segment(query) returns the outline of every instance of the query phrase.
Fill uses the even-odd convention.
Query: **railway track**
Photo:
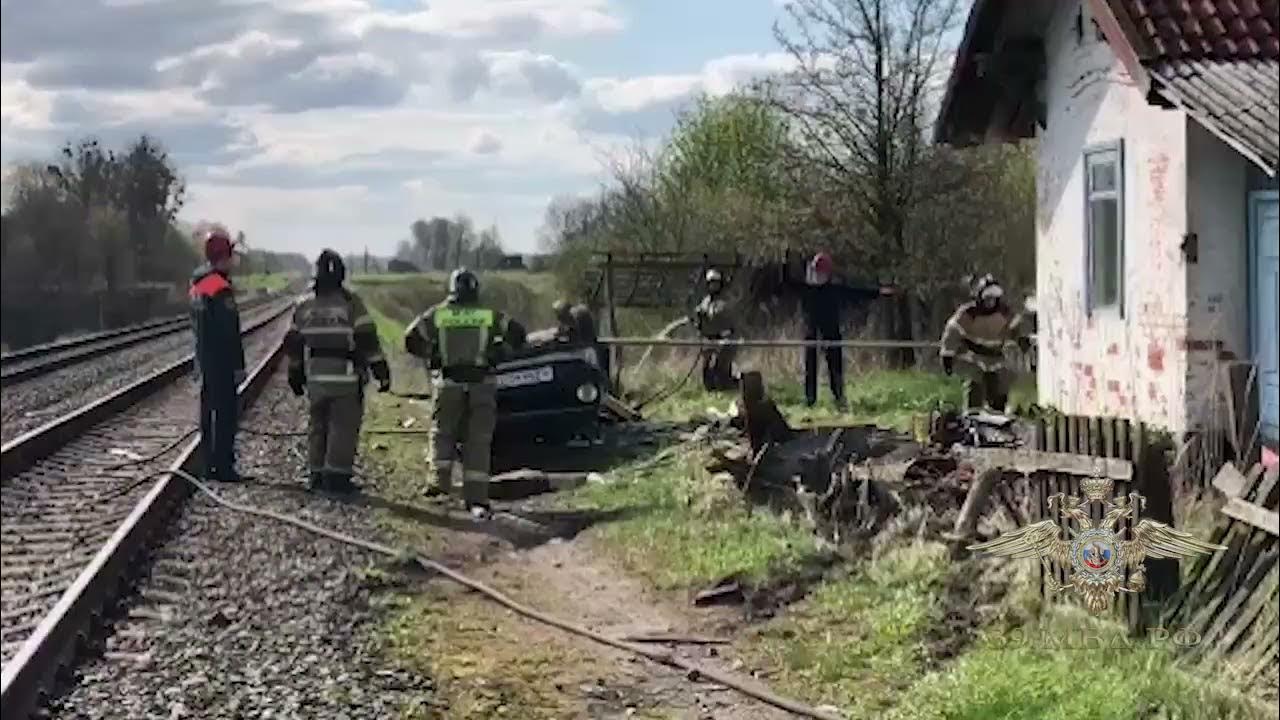
[[[0,388],[0,442],[6,443],[84,405],[89,400],[109,394],[185,358],[192,350],[189,330],[181,329],[125,347],[117,347],[113,351],[21,381],[3,384]],[[271,310],[270,306],[256,305],[242,312],[244,324],[249,324]]]
[[[133,563],[187,492],[186,484],[163,473],[168,469],[192,467],[197,441],[194,428],[199,389],[187,381],[193,361],[188,357],[4,445],[0,456],[0,653],[4,661],[0,713],[7,720],[25,717],[62,664],[75,650],[79,637],[116,596]],[[244,328],[247,360],[255,368],[240,389],[243,404],[251,401],[275,368],[291,303],[282,303]]]
[[[187,317],[171,317],[141,324],[72,338],[4,354],[0,359],[0,384],[11,385],[35,378],[152,340],[187,330],[190,324]],[[251,311],[278,298],[254,298],[242,304],[242,311]]]

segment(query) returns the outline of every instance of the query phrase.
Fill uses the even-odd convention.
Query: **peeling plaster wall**
[[[1150,107],[1107,45],[1097,38],[1086,16],[1082,42],[1076,36],[1077,3],[1060,3],[1046,31],[1048,118],[1038,146],[1037,278],[1040,330],[1038,383],[1041,403],[1068,413],[1122,417],[1141,420],[1175,431],[1185,430],[1187,362],[1183,347],[1187,334],[1187,274],[1180,247],[1187,220],[1186,183],[1187,120],[1183,112]],[[1083,153],[1087,147],[1121,140],[1124,144],[1124,313],[1111,308],[1085,312],[1085,211]]]
[[[1247,195],[1249,184],[1249,162],[1197,123],[1189,122],[1187,134],[1187,209],[1189,230],[1198,236],[1198,261],[1187,265],[1188,324],[1188,372],[1186,401],[1189,429],[1201,428],[1213,401],[1219,353],[1229,353],[1241,359],[1249,358],[1248,311],[1248,230]]]

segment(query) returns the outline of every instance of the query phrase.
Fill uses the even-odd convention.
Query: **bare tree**
[[[856,251],[872,269],[892,276],[907,252],[906,222],[919,196],[923,164],[927,153],[926,124],[933,115],[933,99],[948,59],[947,34],[959,17],[959,0],[795,0],[787,6],[789,25],[775,24],[775,37],[797,66],[770,89],[769,96],[792,118],[799,154],[792,169],[815,177],[850,200],[857,229],[869,236],[843,239],[844,249]],[[911,302],[905,298],[899,303],[893,330],[903,340],[911,335]],[[818,210],[820,224],[834,224]]]

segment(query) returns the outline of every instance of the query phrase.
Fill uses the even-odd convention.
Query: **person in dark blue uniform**
[[[219,226],[205,232],[203,245],[207,263],[194,272],[190,290],[190,313],[195,345],[195,362],[200,384],[200,413],[201,453],[205,479],[233,482],[243,479],[235,469],[235,439],[238,421],[237,387],[245,378],[245,359],[241,336],[240,318],[229,274],[234,262],[234,246],[228,232]]]
[[[796,283],[787,278],[787,284],[799,292],[806,325],[806,340],[840,341],[842,337],[841,328],[841,310],[843,305],[856,305],[896,294],[896,289],[890,286],[863,288],[833,283],[834,263],[828,254],[820,252],[808,262],[804,284]],[[835,346],[824,349],[831,390],[838,409],[845,409],[842,347]],[[805,390],[806,404],[811,407],[817,402],[818,347],[805,347]]]

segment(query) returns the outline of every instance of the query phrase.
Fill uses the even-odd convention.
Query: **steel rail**
[[[69,441],[103,420],[139,402],[193,369],[194,355],[187,356],[146,377],[18,437],[0,447],[0,483],[7,481],[55,452]],[[292,301],[285,305],[282,301],[281,307],[256,320],[242,331],[247,335],[275,320],[293,307]]]
[[[161,337],[185,330],[190,326],[190,320],[184,317],[166,319],[70,339],[56,343],[26,349],[4,356],[4,364],[10,368],[0,368],[0,382],[10,384],[23,381],[109,354]],[[242,305],[244,310],[253,309],[271,301],[254,299]],[[50,360],[12,367],[24,361],[31,361],[51,355]]]
[[[0,355],[0,367],[14,363],[70,349],[88,344],[154,328],[165,325],[183,322],[187,319],[183,316],[169,316],[123,327],[85,334],[19,349]]]
[[[189,484],[171,474],[176,470],[193,471],[200,439],[198,435],[185,446],[91,560],[27,639],[14,657],[4,665],[0,686],[0,715],[7,720],[22,720],[30,715],[60,669],[73,658],[80,641],[100,614],[118,594],[133,568],[133,561],[165,527],[191,491]],[[131,405],[180,375],[192,362],[188,358],[115,395],[113,402],[96,401],[92,414],[76,413],[67,427],[86,429],[89,415],[99,419]],[[247,407],[262,392],[282,357],[283,343],[281,339],[237,389],[241,408]],[[291,305],[245,331],[250,332],[281,316]],[[67,428],[55,429],[53,423],[40,431],[65,436]]]

